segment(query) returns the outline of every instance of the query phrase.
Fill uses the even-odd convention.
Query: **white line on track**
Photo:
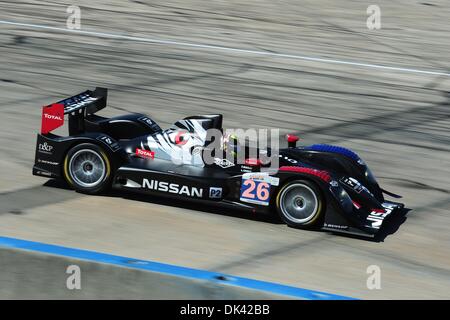
[[[0,24],[11,25],[28,28],[41,29],[64,32],[96,37],[120,39],[134,41],[179,46],[215,50],[225,51],[238,53],[260,55],[310,61],[334,64],[348,65],[366,68],[370,68],[387,70],[403,72],[450,77],[450,73],[441,71],[424,70],[383,65],[373,64],[354,61],[348,61],[332,59],[306,56],[271,52],[260,51],[243,49],[212,45],[191,43],[169,40],[138,37],[116,34],[83,30],[75,30],[64,28],[35,24],[23,23],[10,21],[0,20]]]

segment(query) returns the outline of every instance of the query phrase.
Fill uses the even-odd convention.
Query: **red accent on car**
[[[318,177],[324,181],[328,183],[332,180],[332,179],[330,175],[327,171],[303,167],[289,166],[284,166],[279,168],[279,171],[303,173],[313,175]]]
[[[375,209],[371,209],[372,212],[379,213],[385,213],[385,210],[383,209],[373,208]]]
[[[64,104],[53,104],[48,106],[44,106],[42,109],[42,115],[41,134],[45,134],[49,133],[57,128],[62,126],[64,123]]]
[[[262,164],[261,160],[254,158],[249,158],[245,159],[245,165],[252,166],[261,166]]]
[[[156,154],[152,151],[144,150],[145,149],[136,148],[136,150],[135,152],[137,156],[144,158],[154,159],[154,154]]]
[[[299,137],[293,134],[288,134],[287,133],[286,138],[289,144],[290,143],[294,143],[298,141],[299,139]]]
[[[352,201],[354,206],[359,210],[361,207],[361,205],[357,202],[353,200]]]
[[[175,144],[181,146],[187,143],[187,140],[185,136],[188,133],[184,131],[179,131],[181,132],[178,132],[175,138]]]
[[[288,134],[287,133],[286,138],[288,142],[288,147],[291,148],[295,148],[296,146],[296,144],[299,139],[299,137],[293,134]]]

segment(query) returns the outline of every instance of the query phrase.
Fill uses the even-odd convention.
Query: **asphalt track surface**
[[[350,1],[149,1],[23,1],[0,1],[0,235],[204,269],[360,298],[450,298],[450,199],[449,195],[450,161],[450,38],[449,1],[376,1],[382,11],[382,30],[368,30],[366,26],[366,3]],[[41,106],[94,86],[104,86],[110,88],[109,107],[100,114],[110,116],[131,112],[146,112],[164,127],[185,116],[219,112],[224,114],[224,128],[280,128],[280,133],[299,132],[303,143],[332,143],[352,148],[365,159],[385,189],[403,195],[409,213],[395,218],[378,242],[324,232],[294,230],[276,220],[225,209],[201,208],[195,204],[116,194],[90,197],[65,189],[62,185],[31,175],[36,136],[40,126]],[[98,35],[65,31],[66,6],[75,3],[82,7],[82,29]],[[381,290],[370,290],[366,287],[367,269],[371,264],[381,267]],[[34,26],[14,25],[10,22],[30,24]],[[43,25],[61,29],[44,29]]]

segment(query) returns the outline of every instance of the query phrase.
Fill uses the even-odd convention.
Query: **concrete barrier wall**
[[[0,299],[346,299],[344,297],[244,278],[229,276],[211,272],[122,257],[75,249],[37,243],[15,239],[0,237]],[[80,269],[80,281],[81,289],[67,289],[67,280],[71,275],[66,272],[70,265],[77,265]]]

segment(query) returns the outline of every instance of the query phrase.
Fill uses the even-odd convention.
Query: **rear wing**
[[[69,134],[71,135],[79,133],[84,131],[84,119],[86,115],[93,114],[106,107],[107,101],[107,89],[98,87],[93,91],[89,90],[47,106],[44,106],[42,110],[42,119],[41,134],[47,134],[64,124],[64,115],[68,114],[69,126]]]
[[[77,111],[85,109],[86,114],[93,114],[102,109],[106,107],[107,97],[107,88],[97,88],[93,91],[87,90],[87,91],[61,101],[57,102],[57,104],[64,104],[64,114],[71,114]]]

